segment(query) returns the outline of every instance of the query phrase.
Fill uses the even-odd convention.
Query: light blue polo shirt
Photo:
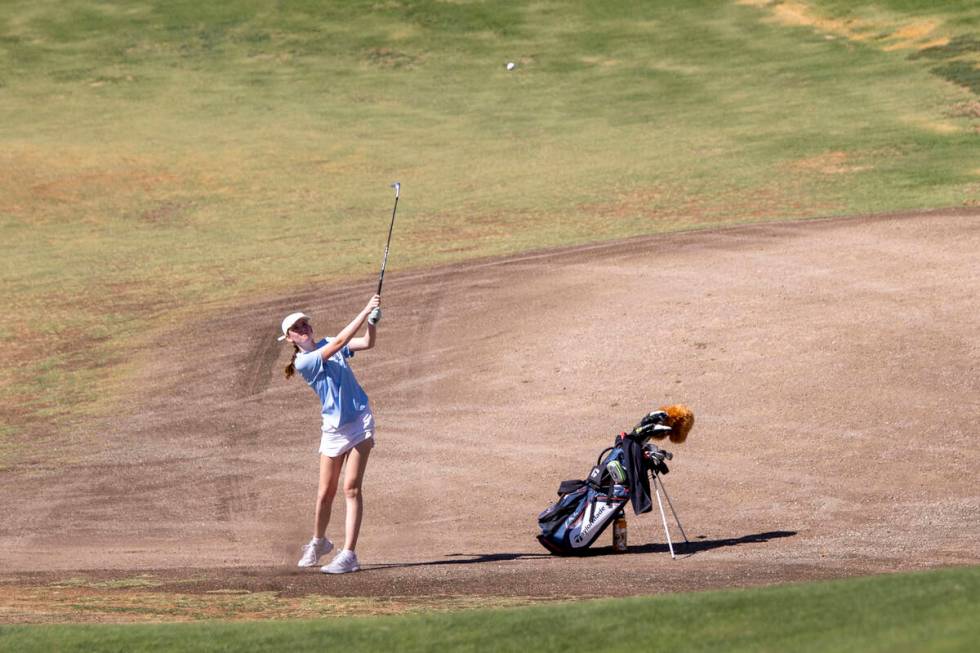
[[[322,407],[323,427],[335,429],[356,419],[369,409],[368,397],[357,381],[347,361],[355,354],[346,346],[336,353],[324,364],[320,352],[332,339],[325,338],[316,343],[316,350],[309,352],[299,352],[295,359],[295,368],[319,397]]]

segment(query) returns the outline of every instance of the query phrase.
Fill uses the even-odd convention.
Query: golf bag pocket
[[[614,484],[623,484],[626,482],[627,478],[626,472],[624,466],[617,460],[611,460],[606,464],[606,468]]]
[[[556,502],[540,513],[538,519],[542,531],[547,530],[552,530],[560,526],[563,521],[575,511],[586,491],[586,487],[582,485],[577,489],[565,494]]]
[[[559,497],[560,497],[580,489],[586,485],[586,482],[581,480],[565,480],[560,483],[557,493]]]

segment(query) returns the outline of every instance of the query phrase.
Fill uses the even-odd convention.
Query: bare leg
[[[344,459],[344,455],[333,458],[321,454],[318,492],[315,513],[315,537],[323,539],[330,519],[332,503],[335,496]]]
[[[373,438],[361,443],[349,451],[344,483],[345,499],[346,497],[345,549],[354,550],[357,543],[362,517],[363,505],[361,487],[370,451],[374,444]]]

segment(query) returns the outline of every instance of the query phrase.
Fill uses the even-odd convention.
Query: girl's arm
[[[363,336],[351,339],[348,346],[351,351],[361,351],[371,349],[376,344],[377,332],[376,325],[369,322],[367,328],[366,334]]]
[[[341,332],[337,334],[333,340],[320,350],[322,360],[325,362],[331,357],[351,342],[353,337],[359,330],[370,314],[372,310],[380,305],[380,295],[374,295],[365,307]],[[369,325],[369,334],[374,327]]]

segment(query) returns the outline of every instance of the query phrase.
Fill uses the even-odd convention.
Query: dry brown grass
[[[467,596],[337,597],[322,595],[283,597],[274,592],[222,589],[201,593],[170,592],[149,578],[134,578],[129,582],[121,581],[97,583],[71,579],[47,586],[0,585],[0,623],[13,624],[190,622],[207,620],[240,621],[277,619],[315,619],[336,617],[445,612],[482,608],[521,606],[555,600],[520,597]]]
[[[856,42],[869,42],[873,39],[881,44],[881,49],[887,51],[910,49],[921,50],[948,44],[951,39],[949,35],[941,34],[942,21],[938,19],[922,19],[909,22],[904,19],[886,17],[882,16],[875,19],[861,18],[838,19],[821,14],[819,10],[804,2],[794,0],[776,3],[766,0],[737,0],[739,4],[767,9],[771,14],[772,20],[784,25],[810,27],[820,32]]]

